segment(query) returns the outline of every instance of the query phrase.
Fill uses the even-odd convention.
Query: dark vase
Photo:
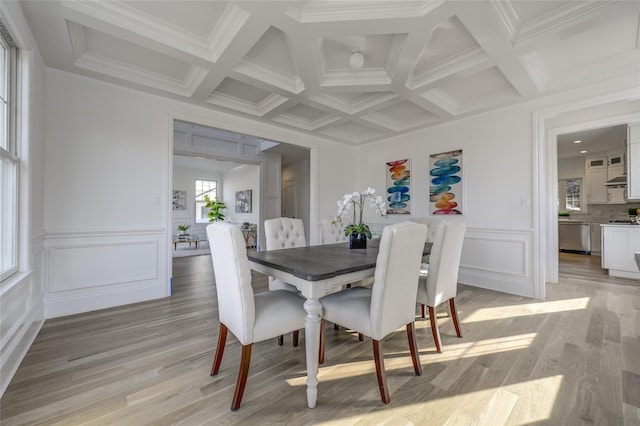
[[[350,249],[366,249],[367,242],[367,238],[365,234],[359,234],[354,232],[350,235],[349,240],[349,245]]]

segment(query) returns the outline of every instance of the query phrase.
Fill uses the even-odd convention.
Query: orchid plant
[[[350,194],[345,194],[342,199],[337,201],[338,209],[337,217],[333,221],[333,223],[341,223],[344,217],[352,213],[352,222],[345,227],[345,237],[352,234],[365,235],[367,239],[371,239],[372,235],[369,226],[363,223],[363,213],[365,204],[368,200],[369,205],[375,208],[376,212],[382,217],[387,217],[386,210],[386,202],[379,196],[374,196],[375,189],[369,187],[366,191],[360,192],[354,192]]]

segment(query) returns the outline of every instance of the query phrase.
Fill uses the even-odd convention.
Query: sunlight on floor
[[[466,323],[481,321],[488,321],[521,316],[577,310],[585,309],[590,299],[589,297],[579,298],[545,302],[530,303],[521,305],[516,305],[500,307],[482,308],[475,311],[466,316],[461,322]]]

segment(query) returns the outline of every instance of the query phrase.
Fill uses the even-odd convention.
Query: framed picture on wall
[[[410,159],[395,160],[397,161],[386,162],[386,174],[387,210],[387,214],[411,214],[410,175]]]
[[[235,213],[252,213],[252,190],[245,190],[236,192],[235,201]]]
[[[429,210],[431,215],[459,215],[463,214],[463,182],[462,149],[430,155],[430,168],[429,172],[430,180],[430,208]]]
[[[173,195],[172,206],[173,210],[186,210],[186,190],[173,190]]]

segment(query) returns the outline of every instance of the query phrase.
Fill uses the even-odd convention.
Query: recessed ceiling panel
[[[332,138],[335,138],[349,144],[356,145],[378,138],[384,134],[368,127],[354,122],[348,122],[342,124],[320,132],[320,133]]]
[[[83,27],[84,39],[86,52],[108,58],[127,65],[133,68],[141,69],[158,74],[173,78],[179,80],[183,80],[190,69],[191,65],[177,59],[131,43],[125,40],[111,36],[107,34]]]
[[[579,70],[576,74],[584,74],[588,67],[596,61],[601,60],[618,55],[636,48],[638,33],[638,14],[621,17],[604,25],[598,26],[588,31],[583,32],[556,42],[529,54],[527,58],[534,58],[539,71],[550,78],[559,73],[574,69]]]
[[[270,27],[246,55],[246,58],[253,62],[267,67],[273,69],[290,76],[295,76],[296,72],[287,41],[283,32],[274,27]]]
[[[562,0],[545,1],[535,0],[537,1],[520,0],[510,2],[521,23],[525,23],[535,19],[560,8],[572,2],[570,1],[560,1]]]
[[[453,80],[442,84],[440,89],[450,97],[456,100],[457,104],[462,108],[466,105],[480,105],[484,106],[485,101],[506,96],[511,96],[516,97],[517,93],[513,87],[496,66],[475,74],[464,80]]]
[[[303,104],[298,104],[288,110],[287,109],[287,113],[294,115],[309,121],[313,121],[318,119],[328,114],[324,111],[322,111],[317,109]]]
[[[258,104],[270,95],[270,93],[254,86],[252,86],[230,78],[227,78],[216,88],[215,92],[220,93],[256,104]]]
[[[403,102],[396,103],[386,108],[381,109],[375,114],[384,116],[396,122],[400,128],[406,128],[414,126],[420,123],[429,122],[437,118],[438,117],[409,101],[401,101]]]
[[[154,19],[160,20],[183,31],[192,33],[204,39],[208,39],[227,6],[227,2],[219,1],[183,1],[178,2],[174,1],[136,1],[126,3],[138,11],[147,15]]]
[[[432,33],[428,43],[425,47],[417,63],[414,74],[420,74],[426,71],[432,66],[452,57],[460,52],[473,48],[480,48],[475,40],[459,20],[456,16],[436,26]]]

